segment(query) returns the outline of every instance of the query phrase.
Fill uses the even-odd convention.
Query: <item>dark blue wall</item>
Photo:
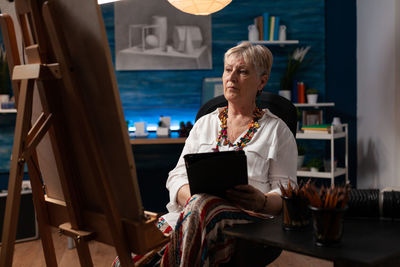
[[[349,123],[349,177],[352,185],[356,187],[357,163],[357,70],[356,49],[357,39],[356,0],[326,0],[326,96],[329,101],[335,102],[335,107],[328,110],[328,117],[330,121],[333,116],[340,116],[342,123]],[[344,161],[344,152],[343,145],[338,146],[339,161]]]
[[[306,85],[320,89],[322,99],[325,99],[325,0],[298,0],[264,1],[254,0],[240,1],[236,0],[221,11],[212,15],[212,48],[213,68],[209,70],[131,71],[117,71],[116,74],[126,119],[132,122],[146,120],[149,124],[158,122],[159,115],[171,116],[177,125],[182,120],[194,120],[195,115],[200,106],[203,77],[221,77],[223,69],[223,55],[225,51],[239,42],[247,39],[247,26],[253,23],[253,19],[266,11],[271,15],[280,16],[282,24],[288,25],[288,39],[296,39],[300,41],[300,46],[310,45],[311,49],[306,58],[307,63],[297,79],[304,80]],[[270,81],[266,88],[267,91],[277,92],[281,75],[286,65],[288,56],[297,46],[280,47],[270,47],[275,57]],[[103,14],[112,55],[114,58],[114,4],[102,5]]]
[[[212,15],[212,40],[213,68],[209,70],[163,71],[116,71],[117,78],[126,119],[132,121],[145,120],[149,122],[157,122],[159,115],[171,116],[174,121],[193,121],[201,100],[202,80],[206,77],[221,77],[223,69],[223,54],[229,48],[235,45],[239,41],[247,39],[247,26],[253,22],[254,17],[261,15],[265,11],[281,17],[281,23],[288,26],[288,39],[299,39],[299,46],[311,45],[311,49],[306,58],[306,63],[298,78],[304,81],[306,85],[320,89],[322,101],[335,102],[336,107],[326,109],[328,117],[326,121],[331,121],[333,116],[340,116],[343,122],[349,123],[349,151],[350,178],[355,186],[357,160],[356,155],[356,41],[356,0],[265,0],[261,1],[255,0],[234,0],[231,4],[221,11]],[[286,65],[287,57],[298,46],[288,46],[284,47],[270,47],[274,55],[274,62],[271,78],[266,90],[274,92],[278,90],[280,77]],[[0,127],[0,170],[8,171],[9,158],[12,142],[12,127]],[[114,4],[102,5],[102,10],[112,55],[114,58]],[[338,146],[338,157],[341,162],[345,159]],[[132,92],[135,97],[131,98]]]
[[[14,131],[14,126],[6,125],[1,125],[1,122],[0,124],[0,173],[3,172],[8,172],[8,171],[10,167],[10,159],[12,152],[13,139]],[[8,115],[0,114],[0,119],[1,121],[6,120],[11,116],[15,116],[14,114],[12,115]],[[0,182],[0,190],[4,188],[1,183],[3,182],[1,180]],[[11,123],[15,123],[15,119],[9,122]]]

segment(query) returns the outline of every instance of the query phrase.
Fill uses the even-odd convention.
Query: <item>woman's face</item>
[[[257,91],[261,90],[265,85],[267,81],[267,75],[260,76],[257,72],[253,64],[246,64],[243,58],[237,56],[231,55],[226,59],[225,63],[223,76],[224,96],[229,102],[241,105],[253,105],[256,97]]]

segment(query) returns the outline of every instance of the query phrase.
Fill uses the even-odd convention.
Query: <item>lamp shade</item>
[[[168,0],[168,2],[178,9],[186,13],[197,15],[208,15],[212,13],[216,12],[222,9],[229,4],[232,0]]]
[[[115,2],[120,0],[97,0],[97,1],[99,5]]]

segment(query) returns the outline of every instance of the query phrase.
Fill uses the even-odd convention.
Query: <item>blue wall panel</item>
[[[8,171],[10,167],[10,159],[12,152],[13,139],[14,131],[14,126],[4,125],[0,125],[0,173],[3,171]],[[0,115],[0,119],[6,120],[5,116],[10,116],[8,115]]]
[[[265,1],[251,0],[243,1],[235,0],[221,11],[212,15],[212,48],[213,68],[209,70],[181,70],[145,71],[117,71],[116,74],[126,120],[131,122],[144,120],[151,124],[157,123],[160,115],[171,116],[173,124],[177,125],[181,121],[193,121],[201,102],[202,84],[203,78],[210,77],[221,77],[223,70],[223,53],[238,42],[247,39],[247,26],[253,23],[253,19],[266,11],[271,15],[280,16],[282,24],[288,25],[288,39],[295,39],[300,40],[300,46],[310,45],[311,49],[306,58],[303,70],[299,74],[297,79],[305,81],[306,86],[320,88],[322,100],[325,96],[325,0],[295,0]],[[280,78],[286,66],[288,55],[292,53],[297,46],[278,47],[270,47],[274,55],[274,63],[271,78],[266,90],[274,92],[278,91]],[[113,60],[115,55],[114,38],[114,4],[102,5],[102,10]]]
[[[327,96],[330,101],[335,102],[335,108],[329,109],[328,118],[331,119],[335,116],[340,117],[343,123],[348,123],[349,147],[349,177],[350,181],[353,186],[357,186],[357,154],[357,60],[356,56],[357,40],[357,35],[356,0],[327,0],[326,5],[327,35],[326,60],[327,75],[326,80]],[[344,162],[344,148],[339,146],[337,154],[342,156],[338,158],[339,162]],[[340,12],[340,18],[337,17]]]
[[[247,26],[253,23],[253,19],[264,12],[268,12],[272,15],[280,16],[282,24],[288,25],[287,39],[298,39],[301,46],[311,45],[311,49],[306,58],[303,71],[298,74],[298,79],[304,81],[307,86],[320,89],[322,100],[329,100],[335,95],[334,91],[329,95],[329,99],[325,99],[326,94],[325,89],[325,0],[245,0],[233,0],[231,4],[221,11],[212,15],[212,48],[213,68],[209,70],[117,71],[116,75],[126,119],[132,124],[136,121],[146,121],[150,124],[157,124],[160,115],[171,116],[173,124],[177,125],[181,121],[193,121],[201,103],[202,85],[203,77],[221,77],[223,70],[223,56],[226,50],[235,45],[240,41],[247,39]],[[279,88],[279,81],[287,62],[288,55],[292,53],[297,46],[270,47],[274,55],[274,62],[270,81],[266,88],[269,92],[277,92]],[[0,126],[0,171],[8,171],[12,142],[13,127]],[[113,60],[115,55],[114,34],[114,4],[106,4],[101,7]]]

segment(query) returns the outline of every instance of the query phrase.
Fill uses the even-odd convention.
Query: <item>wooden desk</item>
[[[4,110],[0,109],[0,126],[8,126],[13,127],[15,126],[16,116],[16,110]]]
[[[333,261],[335,266],[400,266],[400,221],[391,221],[355,219],[346,219],[344,225],[344,232],[341,244],[337,247],[319,247],[314,244],[313,236],[311,227],[302,231],[286,231],[282,229],[282,225],[281,216],[273,219],[254,224],[238,225],[224,230],[224,234],[280,248],[302,254]]]
[[[176,165],[183,149],[186,138],[179,138],[178,133],[173,131],[170,138],[158,138],[155,132],[150,132],[149,137],[145,138],[132,138],[130,141],[135,161],[137,174],[142,200],[145,210],[156,212],[167,212],[166,205],[169,201],[169,195],[168,190],[164,187],[169,173]]]
[[[157,144],[184,144],[186,140],[186,137],[179,137],[178,133],[176,132],[172,132],[170,137],[158,137],[157,138],[156,133],[151,132],[148,137],[140,138],[131,137],[130,142],[132,145]]]

